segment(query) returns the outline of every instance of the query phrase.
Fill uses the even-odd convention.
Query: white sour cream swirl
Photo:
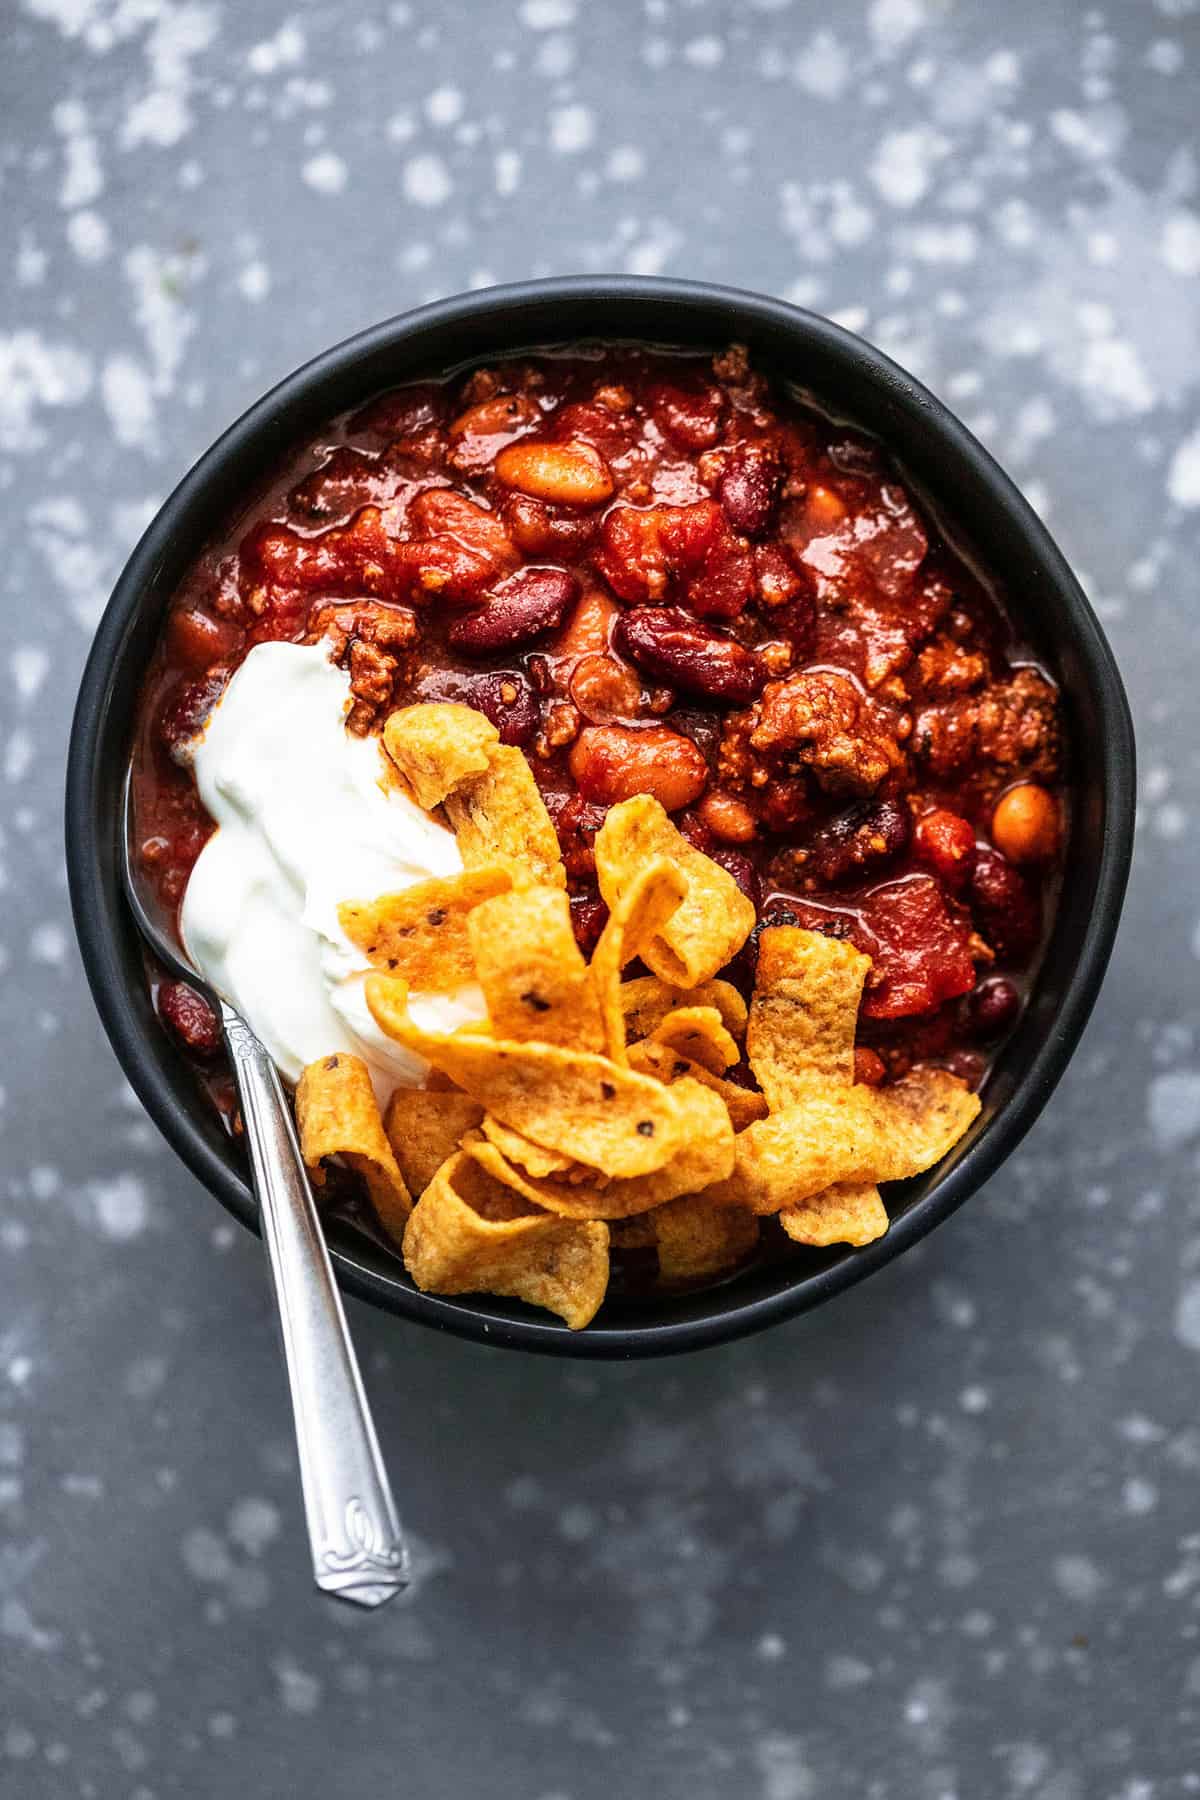
[[[372,899],[429,878],[453,875],[463,866],[452,834],[391,786],[383,787],[384,755],[378,739],[353,737],[343,725],[350,703],[349,677],[329,661],[326,646],[267,642],[254,647],[237,669],[194,748],[193,767],[201,799],[217,826],[191,872],[180,915],[183,940],[197,967],[249,1022],[286,1078],[296,1082],[305,1064],[340,1050],[366,1061],[382,1103],[396,1086],[420,1082],[427,1065],[379,1031],[366,1006],[362,983],[369,964],[340,928],[337,905],[347,899]],[[482,994],[473,984],[452,994],[412,996],[412,1016],[431,1029],[445,1030],[486,1015]]]

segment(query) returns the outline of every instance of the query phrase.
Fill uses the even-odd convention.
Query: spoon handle
[[[291,1115],[276,1068],[259,1040],[233,1008],[222,1005],[223,1027],[235,1074],[266,1249],[276,1297],[293,1410],[304,1503],[316,1584],[324,1591],[367,1607],[379,1606],[409,1584],[408,1556]]]

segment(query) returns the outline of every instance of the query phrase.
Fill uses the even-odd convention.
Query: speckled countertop
[[[261,0],[7,0],[0,14],[0,1017],[0,1795],[134,1800],[211,1795],[664,1800],[1159,1800],[1200,1791],[1200,1274],[1196,675],[1200,491],[1200,214],[1197,197],[1200,23],[1196,0],[1127,0],[1102,8],[1037,0],[853,0],[849,6],[560,0],[287,5]],[[823,1312],[743,1344],[665,1365],[582,1367],[487,1352],[350,1308],[423,1576],[413,1602],[367,1618],[321,1604],[308,1588],[283,1382],[258,1244],[233,1226],[162,1145],[123,1084],[86,998],[70,932],[58,836],[62,760],[75,680],[110,584],[150,512],[219,428],[288,368],[359,326],[439,293],[532,274],[616,268],[727,279],[831,311],[892,351],[951,402],[1021,481],[1078,568],[1115,640],[1137,717],[1143,766],[1138,860],[1121,943],[1093,1024],[1053,1104],[1004,1173],[921,1249]]]

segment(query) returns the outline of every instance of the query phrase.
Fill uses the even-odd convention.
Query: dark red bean
[[[521,570],[491,590],[484,606],[453,618],[446,636],[451,646],[469,656],[484,656],[527,644],[560,624],[567,610],[579,596],[578,578],[561,569],[532,567]]]
[[[850,809],[835,815],[818,828],[810,837],[804,871],[824,885],[835,885],[897,855],[907,847],[911,833],[911,817],[904,803],[894,800],[885,800],[873,805]]]
[[[164,745],[175,760],[187,764],[190,760],[190,746],[202,729],[228,682],[229,670],[219,668],[200,680],[186,682],[173,689],[160,715],[159,732]]]
[[[767,680],[767,666],[755,652],[701,624],[681,608],[636,608],[620,616],[614,627],[614,644],[626,657],[647,674],[678,689],[714,702],[744,706],[757,696]]]
[[[157,1004],[160,1017],[182,1047],[198,1057],[211,1057],[219,1051],[222,1041],[222,1029],[218,1017],[206,999],[195,990],[182,982],[164,981],[158,989]]]
[[[767,445],[752,443],[740,446],[732,452],[718,483],[717,494],[729,522],[735,531],[747,537],[760,537],[768,530],[779,493],[783,471],[776,453]]]
[[[1002,1035],[1014,1022],[1020,1009],[1020,996],[1014,984],[1002,977],[990,977],[979,984],[967,998],[967,1015],[971,1030],[982,1041],[989,1041]]]
[[[761,883],[753,864],[745,854],[728,847],[719,844],[708,852],[710,858],[729,873],[742,891],[757,909],[761,903]]]
[[[1005,960],[1020,962],[1029,956],[1037,945],[1041,929],[1041,907],[1037,894],[1019,870],[998,851],[983,849],[977,853],[968,888],[970,903],[980,931],[990,946]]]
[[[463,696],[467,704],[484,713],[497,728],[502,743],[525,748],[531,743],[540,723],[540,709],[530,686],[523,676],[515,672],[491,672],[470,678],[470,686]]]
[[[608,906],[597,893],[585,893],[572,896],[570,900],[570,918],[577,942],[585,954],[589,954],[597,942],[608,917]]]

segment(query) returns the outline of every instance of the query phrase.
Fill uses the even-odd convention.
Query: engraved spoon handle
[[[380,1605],[409,1584],[408,1556],[292,1119],[275,1066],[257,1037],[233,1009],[222,1003],[223,1028],[237,1083],[266,1250],[276,1296],[292,1403],[306,1517],[317,1587],[368,1608]]]

